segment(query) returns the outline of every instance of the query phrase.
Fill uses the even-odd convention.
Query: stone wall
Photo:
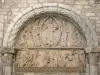
[[[5,35],[7,29],[10,24],[12,19],[13,19],[18,15],[28,8],[29,7],[34,6],[34,4],[39,3],[54,3],[54,2],[58,3],[62,3],[70,6],[74,8],[73,10],[77,12],[79,14],[81,14],[87,16],[88,20],[89,19],[93,26],[92,26],[96,32],[98,38],[98,42],[100,46],[100,4],[96,4],[95,1],[96,0],[0,0],[0,46],[2,49],[3,43],[3,39]],[[1,64],[1,60],[0,62]],[[75,9],[77,10],[74,10]]]
[[[7,1],[9,0],[4,0],[4,2],[1,1],[0,6],[0,46],[2,47],[3,42],[3,38],[7,29],[7,28],[10,24],[12,19],[13,19],[18,15],[28,8],[28,7],[32,6],[37,3],[42,3],[53,2],[62,3],[70,6],[73,7],[78,14],[82,14],[88,17],[89,20],[93,23],[93,27],[97,34],[98,38],[98,42],[100,42],[100,20],[99,22],[100,18],[100,4],[95,4],[95,0],[11,0]]]

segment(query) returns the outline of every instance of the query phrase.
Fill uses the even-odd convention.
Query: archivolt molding
[[[26,10],[24,11],[20,14],[14,19],[12,21],[10,26],[9,26],[4,38],[3,46],[6,47],[14,47],[14,43],[16,39],[15,39],[17,35],[17,34],[20,29],[24,24],[23,23],[27,20],[32,17],[36,17],[35,16],[45,13],[43,14],[48,13],[58,13],[56,14],[67,16],[71,19],[77,23],[77,27],[79,27],[81,31],[82,31],[84,36],[85,36],[86,42],[86,48],[90,49],[89,51],[91,51],[91,47],[92,48],[96,48],[94,47],[98,46],[96,34],[93,28],[92,27],[92,26],[88,19],[84,16],[78,14],[76,10],[69,6],[64,4],[56,3],[45,3],[43,4],[36,4],[30,7]]]

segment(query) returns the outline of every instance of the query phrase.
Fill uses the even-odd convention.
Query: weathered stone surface
[[[99,32],[100,32],[100,27],[96,28],[96,31]]]
[[[95,13],[86,13],[86,16],[95,16]]]
[[[5,24],[1,23],[0,24],[0,30],[3,30],[3,25]]]
[[[100,4],[95,4],[95,0],[1,0],[6,2],[2,3],[4,2],[0,3],[0,48],[3,44],[3,40],[8,40],[2,37],[6,34],[6,30],[7,30],[9,26],[12,26],[12,24],[18,25],[18,23],[14,23],[21,19],[23,14],[25,14],[30,10],[34,10],[36,11],[32,12],[33,13],[36,15],[41,12],[45,11],[45,10],[49,11],[50,10],[56,12],[56,11],[60,11],[65,12],[64,10],[61,10],[53,8],[48,8],[50,6],[50,7],[53,6],[51,7],[59,6],[59,7],[64,9],[68,9],[69,11],[76,12],[77,15],[81,15],[82,13],[82,17],[84,15],[89,19],[91,23],[92,23],[94,24],[90,27],[94,29],[91,31],[95,31],[97,32],[97,36],[91,36],[88,38],[92,37],[96,37],[98,38],[98,42],[100,46],[100,20],[99,22],[100,18]],[[100,72],[95,67],[97,66],[89,66],[91,64],[86,64],[90,67],[92,72],[91,71],[91,75],[96,75],[97,71],[98,71],[100,75]],[[10,73],[10,67],[6,66],[5,65],[5,70],[8,70],[4,74],[8,75],[12,75]],[[15,75],[33,75],[33,73],[18,73]],[[77,73],[73,73],[71,74],[71,73],[68,75],[78,75]],[[93,51],[96,52],[100,52],[100,48],[96,49],[98,51]],[[74,19],[79,20],[78,18],[74,17]],[[99,70],[100,69],[100,64],[99,64],[98,68]],[[47,3],[46,5],[42,5],[43,3]],[[30,16],[26,16],[23,18],[27,18]],[[87,26],[86,25],[85,30],[89,27]],[[10,21],[11,21],[15,22],[11,24]],[[86,75],[89,75],[89,72],[87,72]],[[81,21],[80,20],[80,24],[83,25]],[[89,29],[88,32],[92,33]],[[43,8],[44,9],[39,9],[37,8],[42,8],[43,7]],[[15,30],[17,27],[17,26],[13,29]],[[100,63],[100,61],[96,61],[96,62]],[[46,8],[44,8],[43,6],[48,7]],[[63,3],[61,4],[56,4],[58,3]],[[70,17],[73,19],[73,18],[71,15]],[[28,19],[25,19],[22,23],[26,20]],[[90,69],[88,68],[87,70],[89,71]],[[10,41],[12,38],[14,37],[10,38]],[[90,49],[92,48],[89,48],[86,50]],[[1,72],[1,68],[0,66],[0,70]],[[32,41],[27,42],[29,43]],[[85,74],[80,73],[83,75]],[[39,5],[37,4],[38,2],[39,4]],[[84,18],[83,21],[85,21]],[[27,23],[26,27],[28,25]],[[79,29],[81,29],[80,26]],[[86,34],[85,31],[84,34]],[[86,38],[88,36],[87,34]],[[32,46],[32,44],[29,45]],[[98,60],[100,59],[100,56],[99,58]],[[62,5],[65,4],[67,5]],[[15,33],[14,31],[13,34]],[[93,41],[95,40],[90,40]],[[88,62],[89,58],[87,61]],[[65,75],[67,74],[62,74]],[[38,9],[36,10],[34,9]],[[32,14],[31,16],[33,16]],[[69,18],[68,16],[67,18]],[[56,25],[55,23],[54,25]],[[31,30],[30,28],[29,30]],[[28,37],[27,39],[29,39]],[[25,41],[24,39],[23,41]],[[93,49],[95,49],[94,47]],[[93,59],[92,61],[94,61]],[[1,73],[0,75],[2,75]],[[49,75],[51,75],[50,73]],[[30,9],[27,9],[28,8]],[[68,12],[67,13],[68,15]],[[14,38],[15,40],[15,37]],[[50,38],[49,39],[50,41]]]
[[[76,0],[75,3],[76,4],[88,4],[88,0]]]
[[[3,36],[3,30],[0,30],[1,32],[0,33],[0,37],[1,39],[0,40],[2,40]],[[1,44],[2,41],[0,41]]]
[[[64,0],[57,0],[61,3],[64,3],[66,1]]]
[[[6,11],[2,11],[1,10],[0,15],[4,15],[8,13]]]
[[[15,15],[13,16],[17,15],[16,16],[20,14],[22,12],[17,11],[19,12],[14,12],[16,11],[12,12],[12,16]]]
[[[83,6],[81,5],[74,5],[73,8],[75,9],[82,10]]]
[[[13,13],[14,12],[16,11],[17,12],[21,10],[18,8],[15,8],[11,9]]]
[[[73,4],[75,0],[65,0],[64,3],[69,4]]]
[[[21,3],[26,2],[28,1],[26,0],[14,0],[14,2],[16,2],[20,3],[21,1]]]
[[[83,7],[86,9],[88,9],[93,8],[91,6],[87,5]]]
[[[28,6],[28,4],[26,3],[19,3],[18,6],[20,8],[24,8]]]
[[[39,0],[39,2],[43,3],[47,1],[45,0]]]
[[[4,20],[4,15],[0,15],[0,22],[2,22],[3,24]]]
[[[3,75],[11,75],[11,67],[7,66],[5,66],[4,69],[3,73],[5,74]]]
[[[29,4],[33,3],[37,3],[39,1],[37,0],[28,0],[28,3],[31,3]]]
[[[48,4],[50,2],[51,3],[55,2],[59,2],[59,0],[47,0]]]

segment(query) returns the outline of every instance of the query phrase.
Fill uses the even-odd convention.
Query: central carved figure
[[[59,42],[61,34],[61,29],[60,25],[58,25],[56,20],[54,19],[56,18],[51,17],[47,17],[44,21],[44,22],[41,28],[41,38],[43,43],[44,41],[44,45],[48,47],[52,47],[56,45],[57,45],[58,41]]]

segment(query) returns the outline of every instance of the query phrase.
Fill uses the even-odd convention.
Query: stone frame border
[[[93,28],[92,29],[92,25],[86,17],[82,15],[80,15],[76,12],[78,11],[69,6],[64,4],[56,3],[44,3],[42,4],[35,4],[24,11],[16,17],[16,18],[11,21],[11,24],[8,28],[6,33],[4,37],[3,43],[3,47],[11,48],[15,46],[13,46],[18,32],[20,29],[24,24],[24,22],[28,20],[28,19],[37,15],[39,15],[43,13],[56,13],[61,14],[65,16],[67,16],[71,19],[77,23],[77,28],[78,26],[81,32],[82,30],[83,35],[85,36],[86,42],[86,46],[85,48],[86,52],[91,52],[92,50],[92,48],[94,48],[98,46],[98,44],[96,34]]]

